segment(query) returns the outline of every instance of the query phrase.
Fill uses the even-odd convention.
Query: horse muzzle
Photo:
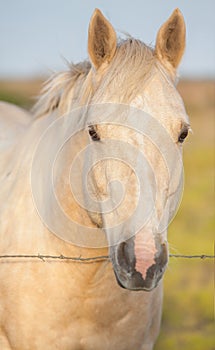
[[[135,238],[130,238],[130,239],[117,245],[110,248],[110,256],[113,266],[117,282],[122,287],[126,289],[136,291],[140,290],[149,291],[153,290],[156,287],[163,276],[168,262],[168,251],[166,243],[161,244],[155,243],[152,250],[152,246],[147,247],[147,242],[141,253],[141,247],[135,247]]]

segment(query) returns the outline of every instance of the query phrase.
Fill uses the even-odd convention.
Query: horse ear
[[[104,62],[110,62],[115,54],[117,44],[117,40],[116,33],[114,29],[110,23],[103,15],[99,9],[96,9],[93,14],[89,25],[88,36],[88,51],[90,59],[92,63],[97,70]]]
[[[173,68],[177,68],[180,62],[184,52],[185,47],[185,43],[186,29],[184,19],[179,9],[175,9],[170,17],[162,26],[158,32],[156,42],[155,53],[160,61],[164,63],[169,62]]]

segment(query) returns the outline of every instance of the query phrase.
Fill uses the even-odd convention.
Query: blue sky
[[[96,7],[100,8],[118,31],[125,31],[148,44],[154,44],[158,29],[176,7],[180,8],[185,18],[187,29],[187,48],[179,72],[182,77],[215,77],[215,0],[173,0],[169,1],[155,0],[146,1],[140,0],[102,0],[30,0],[6,0],[0,0],[0,78],[15,77],[32,77],[44,74],[49,74],[49,70],[60,70],[64,69],[63,55],[69,61],[77,62],[87,58],[87,33],[89,21],[92,13]]]

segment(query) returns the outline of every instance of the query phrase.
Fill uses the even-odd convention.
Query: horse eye
[[[93,141],[100,141],[100,138],[95,129],[94,126],[90,125],[89,128],[89,134],[91,137]]]
[[[183,130],[180,135],[178,139],[179,144],[180,143],[183,143],[188,134],[188,130],[186,129],[187,130]]]

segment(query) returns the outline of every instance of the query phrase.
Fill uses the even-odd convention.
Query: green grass
[[[0,101],[3,101],[11,103],[27,109],[31,107],[33,103],[31,99],[29,97],[23,96],[21,93],[20,95],[15,93],[16,94],[12,94],[9,92],[1,91],[0,89]]]
[[[188,140],[184,152],[185,183],[182,203],[176,216],[170,226],[168,234],[171,252],[191,255],[196,254],[214,254],[214,234],[215,230],[214,213],[214,167],[215,161],[214,144],[215,122],[214,114],[214,99],[209,101],[203,112],[202,108],[198,109],[197,106],[189,106],[191,123],[194,133]],[[171,258],[164,280],[164,302],[161,332],[154,350],[215,350],[214,300],[214,260],[203,260],[177,259]]]

